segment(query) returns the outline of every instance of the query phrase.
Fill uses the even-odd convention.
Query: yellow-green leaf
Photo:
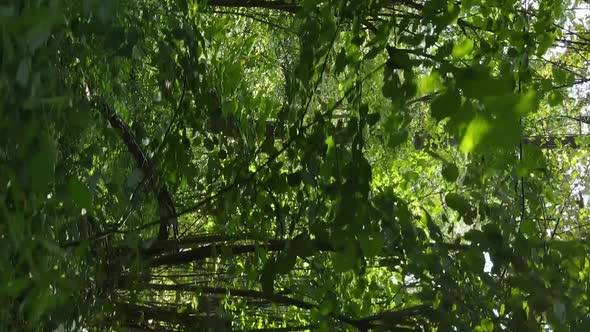
[[[490,131],[491,129],[490,121],[483,117],[479,116],[473,119],[469,124],[467,128],[466,132],[462,139],[460,144],[460,148],[464,153],[468,153],[474,150],[474,149],[483,139]]]
[[[473,41],[469,39],[464,39],[454,44],[453,48],[452,53],[453,58],[459,59],[464,57],[469,54],[470,54],[473,49],[474,45]]]

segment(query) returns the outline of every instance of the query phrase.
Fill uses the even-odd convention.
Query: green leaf
[[[475,272],[480,272],[484,270],[485,264],[485,259],[482,251],[476,249],[472,246],[467,250],[466,250],[460,254],[461,261],[468,269]],[[477,242],[473,241],[472,244],[477,244]]]
[[[56,155],[54,149],[46,145],[44,148],[33,155],[30,162],[31,183],[33,192],[42,195],[46,194],[48,189],[48,184],[52,181],[54,174],[54,166],[56,159]]]
[[[493,223],[488,223],[482,227],[482,230],[485,237],[485,239],[490,245],[490,247],[496,247],[500,248],[502,246],[503,240],[503,236],[501,231],[497,224]]]
[[[385,98],[389,98],[393,100],[396,100],[402,97],[401,81],[398,74],[394,72],[395,73],[390,73],[390,68],[386,67],[385,69],[386,73],[384,79],[384,83],[382,88],[382,92]]]
[[[472,206],[468,200],[460,194],[454,193],[448,193],[445,197],[445,201],[448,206],[452,209],[456,211],[463,217],[464,221],[468,224],[470,223],[473,217],[474,212]]]
[[[34,300],[31,304],[31,310],[28,316],[29,323],[33,324],[37,324],[43,315],[51,310],[56,300],[56,296],[52,293],[48,286],[47,288],[36,288],[36,292],[29,293],[28,297],[34,296]]]
[[[552,69],[552,74],[553,78],[557,84],[561,84],[560,85],[565,83],[566,79],[567,72],[559,67],[555,66],[553,66]]]
[[[494,325],[492,320],[488,318],[486,318],[481,321],[481,322],[474,330],[474,332],[493,332],[494,330]]]
[[[296,263],[297,257],[297,256],[293,250],[288,250],[284,252],[283,252],[279,259],[277,261],[276,259],[274,270],[277,274],[286,274],[290,272],[294,267]]]
[[[445,197],[445,201],[449,207],[459,212],[466,212],[470,207],[469,203],[463,196],[456,193],[448,193]]]
[[[325,142],[327,149],[327,154],[331,154],[333,151],[335,146],[335,142],[333,137],[332,136],[328,136],[325,140]]]
[[[404,143],[408,138],[408,131],[406,130],[401,130],[390,134],[389,137],[388,144],[390,148],[394,148]]]
[[[419,95],[423,95],[435,92],[436,91],[441,88],[441,79],[439,73],[435,71],[433,71],[430,75],[422,77],[418,85],[418,93]]]
[[[439,121],[451,116],[458,111],[461,105],[461,97],[456,90],[448,90],[442,94],[438,96],[432,101],[431,106],[431,113],[434,118]]]
[[[214,149],[215,145],[215,143],[208,137],[204,139],[204,144],[205,148],[209,151],[212,151]]]
[[[469,67],[470,68],[455,69],[455,73],[457,86],[461,89],[466,97],[479,98],[490,96],[503,96],[513,93],[514,87],[514,81],[511,76],[492,76],[486,69]]]
[[[380,233],[376,233],[366,236],[358,236],[360,246],[364,256],[367,258],[372,258],[382,253],[385,241],[384,236]]]
[[[357,264],[358,260],[358,254],[354,243],[348,242],[341,251],[337,252],[332,255],[332,260],[335,272],[340,272],[338,273],[346,272],[350,270],[354,269]]]
[[[485,238],[484,233],[480,230],[475,229],[471,229],[464,235],[464,239],[472,243],[473,244],[480,244],[484,242]],[[482,256],[478,254],[478,257],[483,258]]]
[[[550,308],[551,305],[550,298],[545,294],[544,289],[539,289],[539,290],[532,294],[528,301],[529,306],[535,310],[540,311],[545,311]]]
[[[465,56],[470,54],[472,52],[474,45],[473,41],[470,39],[465,38],[454,44],[452,51],[452,54],[453,58],[458,59],[464,58]]]
[[[326,316],[330,313],[331,313],[334,308],[334,304],[332,300],[331,299],[327,299],[323,301],[322,301],[319,307],[319,311],[320,315],[325,316]]]
[[[457,166],[451,163],[445,163],[442,169],[441,173],[444,179],[448,181],[449,182],[455,182],[458,177],[459,173]]]
[[[335,62],[335,70],[337,73],[341,73],[343,71],[347,64],[347,58],[345,49],[342,49],[338,54],[338,55]]]
[[[523,157],[519,162],[517,168],[517,174],[519,177],[526,176],[536,171],[543,171],[546,167],[547,162],[544,153],[538,145],[526,144],[523,147]]]
[[[378,113],[370,113],[372,114],[368,114],[366,119],[367,123],[369,126],[373,126],[378,122],[380,118],[380,114]]]
[[[553,91],[549,94],[548,99],[548,104],[553,107],[556,106],[558,106],[562,104],[564,100],[564,98],[563,94],[559,91]]]
[[[0,296],[8,298],[13,298],[21,294],[31,283],[30,279],[26,279],[20,278],[22,279],[15,279],[1,285],[0,288]]]
[[[300,172],[296,172],[287,175],[287,181],[290,187],[291,186],[299,186],[302,180],[302,173]]]
[[[72,201],[80,208],[84,208],[85,209],[90,210],[92,203],[92,197],[86,185],[76,178],[72,178],[68,183],[68,192]]]
[[[443,10],[447,3],[447,1],[445,0],[430,0],[425,3],[423,7],[422,12],[425,17],[429,17],[432,18]]]
[[[387,66],[391,69],[412,69],[414,64],[409,57],[408,53],[393,47],[386,47],[389,57],[389,61],[388,59]]]
[[[562,86],[571,86],[576,83],[575,82],[575,74],[570,71],[557,66],[553,66],[552,69],[552,74],[555,81],[557,85]]]
[[[491,130],[491,126],[489,120],[481,116],[476,116],[469,124],[460,144],[460,148],[464,153],[468,153],[473,151],[483,140],[486,136]]]
[[[314,241],[310,239],[310,236],[306,233],[302,233],[293,238],[290,244],[291,245],[291,249],[294,255],[298,256],[303,258],[312,256],[316,253],[317,249],[315,248]]]
[[[514,108],[514,111],[517,116],[525,116],[534,111],[537,103],[537,95],[535,90],[531,89],[525,93],[517,95],[519,96]]]

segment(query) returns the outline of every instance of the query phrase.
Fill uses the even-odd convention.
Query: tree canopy
[[[590,255],[588,198],[590,194],[589,112],[590,86],[590,6],[581,0],[175,0],[145,1],[109,0],[18,0],[0,4],[0,96],[0,330],[13,331],[590,331]]]

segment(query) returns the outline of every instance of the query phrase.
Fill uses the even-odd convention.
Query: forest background
[[[589,156],[590,20],[588,3],[576,0],[366,0],[143,0],[25,0],[1,3],[0,126],[0,331],[590,331]]]

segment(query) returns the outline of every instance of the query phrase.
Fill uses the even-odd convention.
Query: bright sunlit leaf
[[[467,55],[470,54],[473,49],[474,45],[473,41],[470,39],[463,39],[454,44],[452,51],[452,55],[455,59],[459,59],[463,58]]]
[[[491,130],[491,126],[489,120],[481,116],[477,116],[469,124],[463,137],[460,144],[460,148],[464,153],[468,153],[473,151],[476,146],[480,144],[485,137]]]

